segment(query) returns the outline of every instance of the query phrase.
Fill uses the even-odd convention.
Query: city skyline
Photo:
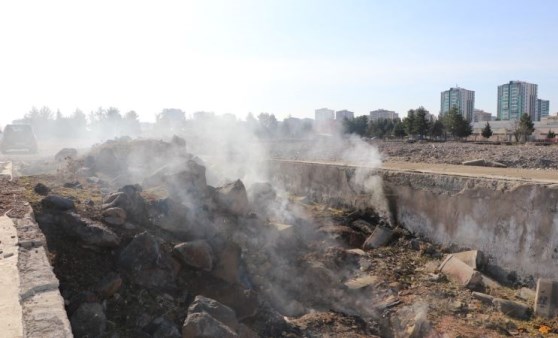
[[[355,0],[351,2],[327,1],[216,1],[171,1],[155,4],[129,1],[84,3],[62,0],[53,1],[5,2],[0,5],[0,40],[4,52],[0,56],[0,124],[4,125],[28,112],[33,107],[47,106],[69,116],[77,107],[87,113],[100,107],[117,107],[123,112],[135,110],[143,121],[155,121],[155,114],[166,108],[179,108],[190,114],[197,111],[213,111],[219,114],[231,113],[244,120],[249,111],[256,115],[261,112],[273,113],[281,120],[291,115],[299,118],[313,117],[316,107],[329,107],[335,110],[348,109],[360,117],[381,106],[405,116],[408,110],[423,106],[436,116],[439,112],[439,91],[456,85],[476,91],[475,107],[497,115],[497,86],[512,79],[539,84],[538,97],[558,103],[558,61],[554,57],[558,48],[554,34],[557,25],[553,15],[558,9],[558,4],[553,1],[537,1],[537,7],[523,1],[471,1],[455,15],[448,16],[460,3],[435,1],[386,3]],[[459,51],[448,47],[447,42],[460,35]]]

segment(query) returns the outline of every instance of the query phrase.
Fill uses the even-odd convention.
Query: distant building
[[[399,118],[398,114],[394,111],[391,111],[383,109],[379,109],[377,110],[371,111],[369,116],[371,121],[375,121],[381,119],[394,119]]]
[[[318,121],[333,120],[334,118],[334,110],[326,108],[323,108],[315,110],[315,120]]]
[[[510,81],[509,83],[498,86],[498,94],[497,117],[501,120],[512,120],[519,119],[524,114],[528,114],[534,122],[539,120],[537,112],[537,95],[538,87],[537,85],[521,81]]]
[[[544,117],[548,117],[549,115],[549,100],[537,99],[537,104],[536,108],[537,114],[537,120],[540,121]]]
[[[350,119],[354,119],[354,112],[353,112],[346,110],[340,110],[335,113],[335,119],[338,120]]]
[[[473,115],[475,100],[475,93],[476,92],[462,88],[457,87],[441,92],[441,102],[440,115],[443,116],[451,109],[454,107],[457,107],[459,113],[468,121],[473,121]]]
[[[479,122],[492,121],[492,115],[489,113],[479,109],[475,109],[473,113],[473,122]]]

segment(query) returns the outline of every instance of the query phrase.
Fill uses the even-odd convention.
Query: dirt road
[[[480,177],[504,179],[516,179],[534,182],[551,183],[558,183],[558,170],[548,169],[530,169],[508,168],[498,168],[474,166],[470,166],[446,164],[435,164],[423,163],[403,162],[389,161],[382,164],[382,168],[391,170],[414,171],[429,173],[438,173],[442,174],[475,177]]]

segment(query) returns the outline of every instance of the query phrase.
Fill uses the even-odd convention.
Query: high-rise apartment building
[[[350,120],[354,119],[354,112],[353,112],[346,110],[340,110],[335,113],[335,119],[338,120],[344,120],[345,118]]]
[[[540,121],[542,117],[546,117],[549,116],[549,100],[537,99],[537,104],[536,108],[537,114],[537,120]]]
[[[398,114],[394,111],[390,111],[385,109],[380,109],[372,111],[371,111],[369,116],[371,121],[375,121],[381,119],[394,119],[399,118]]]
[[[539,120],[537,113],[537,97],[538,85],[529,83],[522,81],[510,81],[509,83],[498,86],[497,117],[501,120],[510,120],[519,119],[524,114],[528,114],[534,122]]]
[[[462,88],[457,87],[441,92],[441,106],[440,113],[443,117],[448,111],[454,107],[457,107],[458,111],[467,121],[471,122],[473,119],[473,115],[475,100],[475,93],[476,92]]]
[[[333,120],[334,118],[334,110],[326,108],[323,108],[315,110],[315,119],[316,121]]]
[[[483,111],[485,110],[475,109],[473,113],[473,122],[480,122],[491,121],[492,119],[492,115],[488,112]]]

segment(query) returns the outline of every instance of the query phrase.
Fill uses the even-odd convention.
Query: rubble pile
[[[501,144],[476,144],[472,142],[438,142],[434,143],[424,142],[407,143],[402,141],[384,141],[374,140],[370,141],[378,150],[385,161],[446,164],[460,164],[471,161],[484,161],[486,166],[534,169],[558,169],[558,157],[555,145],[543,146],[532,144],[515,144],[511,145]],[[326,146],[316,149],[311,141],[302,141],[298,142],[283,142],[270,145],[270,154],[271,158],[310,161],[342,161],[341,152],[334,147]]]
[[[439,247],[415,236],[372,210],[355,210],[318,204],[306,196],[287,196],[268,183],[257,183],[246,187],[240,179],[215,187],[207,184],[204,165],[188,152],[182,142],[120,140],[99,146],[85,157],[78,185],[71,185],[55,176],[27,177],[24,182],[38,222],[46,236],[50,256],[76,337],[316,337],[320,336],[385,337],[413,337],[454,335],[497,337],[503,332],[535,332],[542,325],[532,313],[534,298],[521,300],[514,289],[527,285],[499,285],[485,273],[486,259],[480,252]],[[136,156],[150,157],[147,148],[160,154],[159,162],[137,163]],[[524,288],[521,295],[535,293],[530,289]],[[164,160],[167,153],[174,161]],[[544,324],[554,328],[548,319]],[[117,163],[104,164],[107,159]]]

